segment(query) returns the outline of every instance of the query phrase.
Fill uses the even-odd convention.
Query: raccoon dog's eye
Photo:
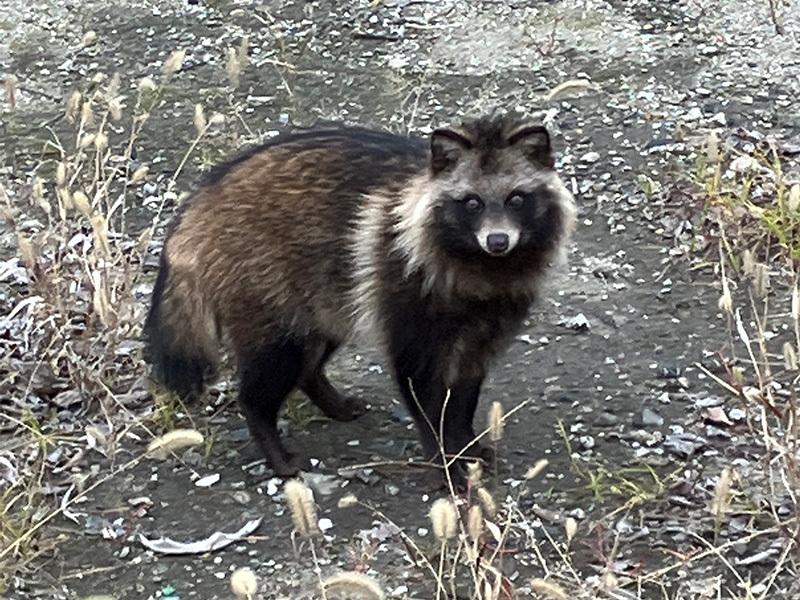
[[[523,203],[524,199],[522,195],[518,192],[514,192],[506,199],[505,203],[507,207],[512,208],[519,208]]]
[[[474,195],[468,195],[461,199],[460,202],[463,203],[466,209],[471,212],[479,212],[484,207],[484,203],[478,196]]]

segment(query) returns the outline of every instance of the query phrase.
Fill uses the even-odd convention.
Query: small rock
[[[698,107],[693,107],[684,115],[684,119],[688,121],[695,121],[701,119],[703,115],[701,109]]]
[[[725,114],[720,112],[712,116],[709,120],[710,122],[718,124],[722,126],[726,126],[727,120]]]
[[[654,411],[648,408],[644,408],[641,413],[639,421],[641,425],[646,426],[652,426],[659,427],[664,424],[664,419]]]
[[[591,163],[597,163],[600,159],[600,154],[595,151],[590,151],[582,156],[580,159],[580,162]]]

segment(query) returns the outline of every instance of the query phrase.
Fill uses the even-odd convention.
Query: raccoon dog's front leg
[[[475,441],[473,419],[477,405],[483,377],[466,378],[447,384],[442,356],[445,352],[437,352],[430,338],[436,333],[429,329],[420,331],[414,342],[408,339],[409,332],[406,328],[404,348],[399,347],[400,340],[395,340],[393,359],[395,375],[406,403],[417,424],[426,456],[441,461],[441,450],[444,449],[444,463],[460,453],[465,458],[479,458],[489,461],[493,459],[492,453]],[[457,461],[449,472],[458,486],[464,484],[465,472],[462,461]],[[448,344],[440,344],[444,349]]]

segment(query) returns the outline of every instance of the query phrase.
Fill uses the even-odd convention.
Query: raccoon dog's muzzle
[[[506,218],[496,220],[492,219],[486,220],[476,234],[478,242],[483,250],[492,256],[496,256],[500,257],[508,254],[514,249],[518,242],[520,237],[520,229]]]

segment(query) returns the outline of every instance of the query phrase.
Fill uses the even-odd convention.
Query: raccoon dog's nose
[[[488,235],[487,234],[486,243],[487,250],[492,254],[503,254],[509,249],[509,236],[505,233],[492,233]]]

